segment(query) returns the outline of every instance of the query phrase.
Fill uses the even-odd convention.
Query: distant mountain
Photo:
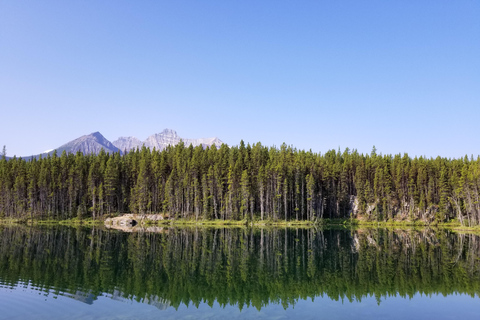
[[[151,149],[161,150],[165,149],[169,145],[175,145],[182,140],[187,147],[191,144],[194,146],[201,146],[205,147],[213,145],[219,146],[223,144],[221,140],[215,137],[211,138],[190,139],[186,139],[179,137],[176,131],[169,129],[165,129],[160,133],[149,136],[146,140],[142,142],[138,139],[134,137],[122,137],[113,142],[114,146],[123,151],[129,151],[133,149],[140,148],[144,145]]]
[[[142,141],[134,137],[121,137],[114,141],[113,144],[115,146],[123,152],[126,150],[127,151],[134,149],[139,148],[143,145]]]
[[[166,129],[160,133],[152,135],[143,142],[134,137],[121,137],[112,143],[103,136],[100,132],[96,132],[80,137],[65,144],[55,149],[49,150],[41,154],[22,157],[24,159],[29,160],[33,158],[46,157],[53,154],[55,150],[59,157],[63,151],[74,154],[80,151],[85,154],[97,154],[103,149],[108,153],[118,152],[122,153],[126,150],[127,152],[133,149],[140,148],[144,145],[151,149],[162,150],[169,145],[175,145],[182,140],[186,146],[190,145],[207,147],[213,145],[219,146],[223,144],[221,140],[215,137],[211,138],[189,139],[182,139],[174,130]]]
[[[55,150],[59,157],[65,150],[68,153],[72,153],[74,154],[80,151],[85,154],[97,154],[103,149],[108,153],[113,153],[121,151],[116,147],[99,132],[95,132],[88,135],[84,135],[61,146],[55,149],[49,150],[41,154],[42,158],[53,154]],[[30,156],[38,159],[40,155]],[[29,159],[31,157],[25,157],[25,159]]]
[[[109,141],[99,132],[94,132],[94,133],[80,137],[63,145],[56,149],[57,151],[57,155],[61,155],[64,150],[68,153],[77,153],[79,150],[85,154],[90,154],[92,153],[97,154],[103,149],[108,153],[114,153],[120,150],[116,147]],[[53,151],[49,152],[52,153]]]

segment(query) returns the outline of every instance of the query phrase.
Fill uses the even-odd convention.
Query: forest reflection
[[[285,307],[294,305],[298,300],[326,296],[333,300],[358,301],[367,296],[375,296],[379,302],[392,296],[411,297],[419,292],[424,295],[463,293],[474,296],[480,294],[480,238],[476,235],[455,234],[445,230],[420,230],[396,231],[384,229],[346,230],[228,228],[222,229],[198,228],[178,228],[164,229],[157,233],[149,232],[128,233],[97,228],[1,226],[0,231],[0,285],[11,287],[27,283],[39,290],[68,296],[91,304],[101,295],[117,299],[127,299],[152,304],[161,309],[205,303],[211,306],[216,302],[221,306],[234,305],[241,309],[249,305],[259,309],[271,303],[281,304]]]

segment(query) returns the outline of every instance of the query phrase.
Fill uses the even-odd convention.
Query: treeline
[[[236,228],[226,229],[169,229],[163,233],[132,233],[114,232],[98,229],[0,227],[0,284],[11,287],[28,283],[40,291],[55,295],[65,293],[77,299],[88,297],[93,301],[99,296],[130,299],[154,304],[161,308],[208,304],[231,305],[240,308],[251,306],[260,309],[270,304],[281,304],[285,307],[293,306],[300,300],[310,300],[321,295],[334,300],[359,301],[374,295],[379,302],[393,296],[410,297],[437,294],[442,295],[467,294],[476,298],[480,293],[480,236],[454,234],[444,230],[436,232],[429,230],[394,231],[383,229],[349,230],[279,229]]]
[[[143,148],[123,155],[102,152],[98,155],[70,154],[64,153],[37,160],[16,158],[0,160],[0,215],[5,218],[41,218],[60,219],[92,217],[96,219],[106,215],[130,212],[139,213],[167,213],[172,217],[214,219],[227,219],[316,220],[322,218],[363,218],[369,220],[421,220],[427,222],[447,222],[455,218],[464,225],[478,225],[480,221],[480,158],[447,159],[439,157],[435,159],[420,157],[411,158],[407,155],[380,155],[374,150],[366,155],[347,149],[343,152],[332,150],[322,154],[295,149],[284,144],[279,148],[262,146],[259,142],[252,146],[242,143],[238,146],[187,147],[182,143],[159,151]]]

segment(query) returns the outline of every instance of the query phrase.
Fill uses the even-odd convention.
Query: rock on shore
[[[108,227],[133,227],[137,225],[143,225],[147,221],[157,221],[167,219],[169,215],[155,214],[125,214],[119,217],[109,218],[105,219],[105,225]]]

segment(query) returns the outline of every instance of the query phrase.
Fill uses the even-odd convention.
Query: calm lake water
[[[154,232],[128,232],[90,228],[2,226],[0,230],[0,319],[226,319],[369,319],[373,318],[386,319],[422,318],[431,319],[480,319],[480,237],[475,235],[461,235],[445,231],[422,230],[396,231],[383,229],[349,230],[293,229],[210,229],[206,228],[158,229]]]

